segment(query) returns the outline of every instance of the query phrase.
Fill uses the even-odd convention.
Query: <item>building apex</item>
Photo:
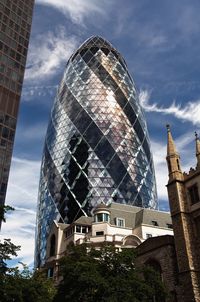
[[[171,134],[170,127],[171,126],[167,125],[167,156],[166,158],[168,166],[169,176],[169,181],[168,183],[172,181],[173,180],[182,180],[183,177],[180,164],[180,157],[177,151],[176,150],[175,144]]]
[[[174,155],[174,154],[178,155],[177,151],[176,150],[175,144],[171,133],[170,126],[169,124],[166,125],[167,131],[167,137],[168,135],[167,142],[167,156]]]
[[[200,167],[200,140],[198,135],[196,131],[195,130],[195,134],[196,146],[196,151],[197,163],[197,167]]]

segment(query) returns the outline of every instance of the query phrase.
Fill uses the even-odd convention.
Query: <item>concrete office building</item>
[[[11,161],[14,140],[19,106],[22,87],[26,61],[31,26],[34,2],[34,0],[0,0],[0,205],[4,204],[5,200],[7,186]]]

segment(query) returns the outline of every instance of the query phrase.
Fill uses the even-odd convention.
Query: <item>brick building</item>
[[[138,262],[151,265],[160,272],[162,278],[170,294],[169,302],[177,301],[184,302],[200,301],[200,218],[200,201],[199,197],[200,187],[200,141],[196,133],[196,150],[197,164],[195,169],[191,168],[189,173],[182,172],[180,162],[180,157],[176,150],[169,126],[167,126],[168,133],[167,156],[167,160],[169,175],[169,180],[167,185],[170,209],[174,234],[174,238],[169,236],[164,236],[155,238],[151,238],[147,240],[138,247],[139,257]]]

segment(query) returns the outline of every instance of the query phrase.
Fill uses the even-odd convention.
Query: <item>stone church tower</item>
[[[176,252],[177,256],[178,270],[178,283],[177,290],[179,287],[178,301],[187,302],[191,302],[193,301],[200,302],[200,200],[199,196],[200,188],[200,141],[196,133],[196,149],[197,165],[195,169],[191,168],[188,174],[182,172],[180,162],[180,157],[176,150],[176,148],[171,133],[169,125],[167,125],[168,138],[167,153],[167,160],[169,175],[169,180],[167,186],[171,213],[173,226]]]

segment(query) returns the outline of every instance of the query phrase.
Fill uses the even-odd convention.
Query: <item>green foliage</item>
[[[3,274],[14,271],[13,270],[13,269],[8,268],[6,261],[13,259],[11,258],[17,256],[17,251],[21,250],[20,249],[20,246],[17,246],[12,243],[10,239],[4,239],[3,242],[0,239],[0,274]],[[0,205],[0,222],[2,221],[6,222],[5,215],[8,211],[13,210],[15,209],[7,205]]]
[[[20,246],[17,246],[12,243],[10,239],[4,239],[4,240],[2,243],[0,240],[0,274],[4,274],[10,272],[12,272],[12,269],[8,268],[6,261],[11,260],[13,256],[17,256],[17,251],[21,250],[20,249]]]
[[[8,205],[0,205],[0,221],[6,222],[5,214],[9,211],[14,210],[14,208]]]
[[[135,264],[136,254],[134,249],[123,249],[122,252],[117,252],[115,248],[107,246],[101,248],[101,250],[97,250],[91,249],[89,252],[84,244],[80,246],[72,247],[61,261],[61,274],[64,278],[58,287],[57,293],[53,301],[56,302],[66,302],[71,301],[90,302],[94,301],[103,302],[137,302],[164,301],[166,294],[162,283],[156,272],[149,268],[138,268]]]
[[[56,291],[50,279],[47,279],[44,273],[40,272],[31,273],[25,265],[23,270],[21,271],[16,267],[11,274],[0,275],[0,296],[3,302],[8,302],[12,301],[15,302],[50,302],[52,301]]]
[[[9,302],[52,302],[56,291],[53,285],[52,280],[47,279],[45,273],[37,271],[33,273],[30,272],[27,266],[21,263],[23,268],[21,271],[18,267],[9,268],[7,264],[7,260],[12,260],[12,258],[17,256],[17,252],[20,250],[20,246],[13,244],[10,239],[5,239],[2,241],[0,241],[0,301]],[[5,221],[5,216],[6,211],[13,209],[9,206],[5,206],[0,209],[1,220]]]
[[[22,263],[23,269],[20,271],[18,267],[8,268],[6,261],[12,259],[12,256],[17,256],[17,251],[19,251],[20,247],[13,244],[10,239],[4,239],[4,242],[0,244],[0,300],[6,302],[11,302],[9,301],[18,302],[50,302],[52,301],[56,291],[53,285],[52,280],[46,278],[45,272],[37,272],[31,273],[26,265]]]

